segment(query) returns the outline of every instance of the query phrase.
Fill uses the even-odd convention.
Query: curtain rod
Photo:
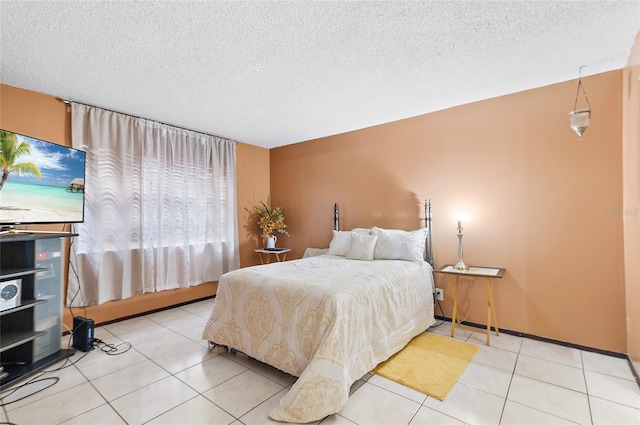
[[[112,112],[128,116],[133,118],[146,120],[154,122],[163,125],[179,129],[201,134],[226,140],[236,143],[238,142],[233,139],[228,138],[210,134],[199,131],[178,126],[151,119],[138,116],[122,112],[85,103],[66,99],[62,98],[58,98],[67,105],[71,105],[71,103],[75,103],[84,105],[89,107],[98,108]]]

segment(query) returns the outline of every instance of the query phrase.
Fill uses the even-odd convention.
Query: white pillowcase
[[[330,243],[329,248],[327,254],[332,255],[342,256],[346,256],[349,249],[351,245],[351,231],[339,231],[333,230],[333,237]]]
[[[375,235],[371,235],[355,232],[351,232],[351,244],[347,254],[348,259],[371,261],[374,259],[374,254],[378,237]]]
[[[370,235],[371,233],[371,229],[369,228],[353,228],[352,231],[353,232],[365,234]]]
[[[354,233],[369,235],[371,234],[371,229],[365,228],[355,228],[350,231],[339,231],[333,230],[333,237],[330,243],[329,248],[327,254],[331,255],[342,256],[346,256],[351,244],[351,234]]]
[[[424,255],[427,232],[426,228],[413,231],[408,231],[393,229],[383,229],[375,227],[372,230],[372,234],[378,237],[375,249],[374,258],[379,259],[391,260],[424,261]]]

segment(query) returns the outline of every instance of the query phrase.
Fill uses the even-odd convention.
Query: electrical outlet
[[[436,300],[438,300],[442,301],[443,299],[443,289],[437,288],[435,289],[436,293]]]

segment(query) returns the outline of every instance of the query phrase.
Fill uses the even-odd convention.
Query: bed
[[[220,278],[216,300],[203,334],[210,343],[235,349],[299,378],[268,417],[279,421],[301,423],[315,421],[338,412],[346,404],[352,383],[401,349],[412,339],[434,323],[432,257],[430,239],[430,203],[425,203],[425,228],[410,232],[392,229],[356,229],[346,232],[334,230],[330,247],[318,255],[310,255],[303,259],[244,268],[227,273]]]

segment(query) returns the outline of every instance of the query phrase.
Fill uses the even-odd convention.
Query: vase
[[[275,248],[276,240],[277,242],[277,237],[275,236],[270,236],[268,237],[267,238],[267,249],[271,249]]]

